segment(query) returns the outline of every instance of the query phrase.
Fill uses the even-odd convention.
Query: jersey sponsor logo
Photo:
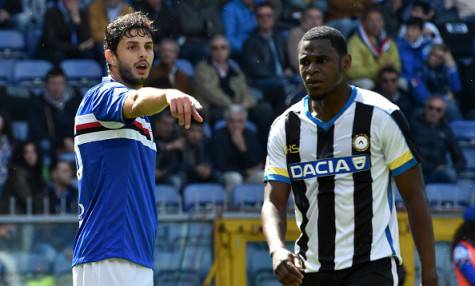
[[[298,163],[290,164],[289,168],[291,177],[294,180],[302,180],[310,178],[336,175],[340,174],[355,173],[370,169],[371,164],[369,155],[365,154],[366,155],[361,155],[344,157],[323,159],[315,161]]]
[[[358,151],[359,152],[363,152],[369,149],[370,144],[368,135],[366,134],[357,134],[353,137],[353,141],[352,143],[354,150]]]

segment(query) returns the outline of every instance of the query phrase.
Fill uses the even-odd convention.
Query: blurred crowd
[[[59,64],[63,59],[91,59],[99,62],[106,74],[102,43],[106,24],[122,15],[139,9],[155,21],[156,31],[153,35],[156,53],[155,62],[146,85],[162,88],[176,88],[193,95],[204,105],[205,124],[193,124],[189,130],[180,129],[166,110],[153,118],[154,135],[157,146],[156,184],[170,184],[178,190],[191,183],[218,183],[223,185],[229,194],[236,186],[245,182],[262,182],[267,136],[272,120],[287,107],[305,96],[298,68],[297,45],[304,33],[312,27],[325,24],[337,28],[346,36],[353,64],[347,75],[354,85],[376,91],[399,106],[410,123],[414,137],[422,155],[424,176],[427,183],[454,183],[465,172],[467,161],[450,126],[452,121],[475,120],[475,87],[473,79],[475,72],[475,0],[275,0],[271,1],[247,0],[40,0],[32,1],[0,0],[0,29],[13,29],[21,32],[30,46],[27,58],[48,60],[54,65],[42,80],[42,87],[21,97],[9,86],[0,86],[0,213],[76,213],[76,191],[73,132],[74,116],[85,90],[72,86]],[[12,122],[25,122],[26,131],[20,133]]]

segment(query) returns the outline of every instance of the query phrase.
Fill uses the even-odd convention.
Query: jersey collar
[[[310,102],[310,98],[307,94],[304,99],[304,105],[305,115],[313,122],[325,130],[328,130],[334,123],[351,105],[354,101],[356,97],[357,92],[357,88],[356,87],[352,85],[351,88],[351,94],[344,106],[333,118],[326,122],[323,121],[316,117],[311,113]]]

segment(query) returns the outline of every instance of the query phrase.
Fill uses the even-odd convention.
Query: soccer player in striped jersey
[[[347,45],[341,33],[333,28],[321,25],[306,32],[299,44],[299,68],[308,95],[287,110],[273,122],[269,136],[265,174],[266,185],[264,203],[262,210],[263,226],[272,257],[274,273],[284,285],[326,286],[339,285],[398,285],[396,265],[402,263],[399,247],[397,217],[394,202],[394,192],[398,188],[405,202],[412,231],[421,262],[422,285],[437,285],[433,232],[430,214],[424,195],[424,186],[416,149],[409,135],[408,125],[398,107],[376,93],[349,85],[345,79],[345,73],[351,65],[351,56],[347,52]],[[296,220],[301,233],[295,244],[295,255],[284,248],[286,224],[286,204],[291,190],[294,196]]]
[[[75,117],[75,146],[79,192],[79,230],[75,238],[73,256],[73,285],[78,286],[113,285],[118,286],[153,286],[153,253],[157,228],[157,216],[154,197],[156,148],[148,116],[155,114],[170,106],[171,114],[178,119],[179,124],[189,128],[192,119],[201,122],[202,118],[198,111],[202,107],[194,98],[177,90],[141,87],[148,76],[153,60],[152,22],[141,13],[137,12],[120,17],[108,25],[105,34],[105,55],[110,75],[86,93]]]

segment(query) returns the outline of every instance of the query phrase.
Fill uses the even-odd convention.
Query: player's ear
[[[105,57],[106,61],[109,65],[116,65],[116,63],[117,59],[115,54],[109,49],[106,49],[104,52]]]
[[[342,70],[346,72],[351,66],[352,60],[351,55],[349,54],[345,54],[347,55],[342,56],[341,60],[341,64]]]

